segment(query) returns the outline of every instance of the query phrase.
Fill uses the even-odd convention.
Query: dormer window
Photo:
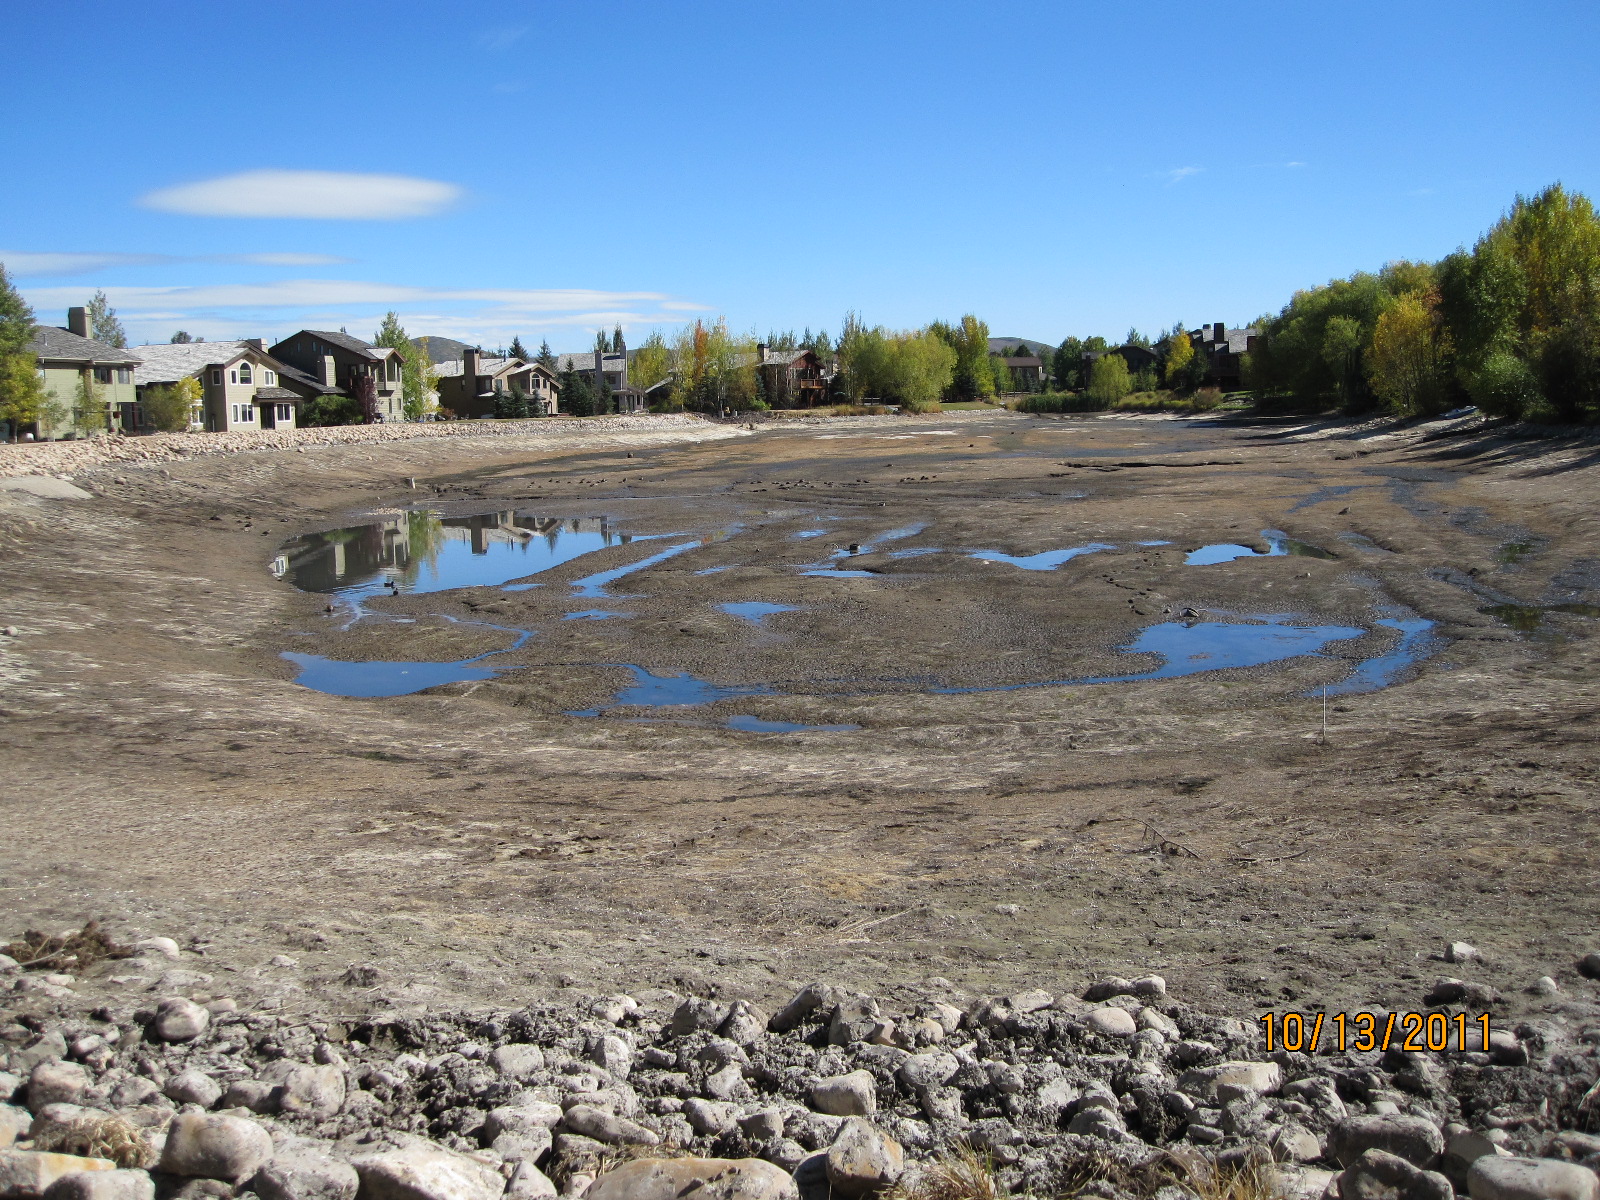
[[[252,375],[252,370],[249,363],[241,363],[239,370],[239,382],[243,384],[250,384],[253,382]]]

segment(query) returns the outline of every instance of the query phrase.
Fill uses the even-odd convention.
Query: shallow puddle
[[[1299,626],[1286,624],[1287,617],[1267,617],[1259,624],[1165,622],[1147,627],[1132,643],[1118,648],[1127,653],[1155,654],[1165,660],[1161,666],[1145,672],[979,687],[930,689],[936,694],[967,694],[1011,691],[1043,687],[1133,682],[1181,677],[1216,670],[1267,665],[1296,657],[1318,655],[1328,643],[1362,636],[1366,630],[1342,626]]]
[[[452,662],[394,661],[346,661],[286,651],[279,656],[296,664],[300,670],[294,681],[298,685],[332,695],[360,698],[390,697],[411,694],[448,683],[480,681],[494,678],[500,671],[517,668],[475,666],[487,659],[519,649],[532,635],[529,631],[490,625],[484,627],[517,633],[517,639],[508,648]]]
[[[606,518],[546,518],[517,510],[467,517],[441,517],[431,512],[411,512],[402,516],[324,532],[301,535],[286,542],[272,565],[272,574],[303,591],[340,596],[352,600],[384,593],[426,593],[480,586],[499,586],[549,569],[604,548],[673,535],[631,535],[618,532]]]
[[[1559,603],[1544,605],[1529,605],[1510,603],[1501,603],[1478,608],[1479,613],[1493,616],[1511,628],[1524,633],[1538,633],[1542,628],[1549,613],[1562,613],[1590,618],[1600,617],[1600,606],[1580,603]]]
[[[603,620],[617,618],[632,618],[635,614],[628,612],[614,610],[594,609],[588,609],[564,614],[563,620],[587,619],[592,620]]]
[[[1265,552],[1237,543],[1222,543],[1203,546],[1189,553],[1185,560],[1186,565],[1213,565],[1250,557],[1268,557],[1301,556],[1329,560],[1338,556],[1316,546],[1291,538],[1280,530],[1261,530],[1261,536],[1269,547]]]
[[[1421,618],[1380,618],[1375,623],[1380,626],[1400,631],[1401,637],[1394,649],[1359,662],[1346,679],[1336,684],[1304,694],[1309,697],[1352,695],[1377,691],[1392,685],[1403,671],[1435,653],[1443,646],[1432,632],[1435,622]]]
[[[754,601],[745,602],[727,602],[716,605],[721,611],[740,618],[758,626],[762,625],[764,618],[777,613],[800,610],[800,606]]]
[[[658,675],[637,664],[618,664],[633,673],[636,683],[619,691],[609,704],[592,709],[571,711],[566,715],[595,718],[610,707],[662,707],[704,705],[735,697],[776,694],[772,688],[763,685],[737,686],[717,685],[686,672]]]
[[[678,544],[631,564],[601,572],[573,581],[572,586],[576,595],[587,598],[632,598],[622,595],[614,595],[606,591],[608,585],[625,576],[667,560],[685,551],[699,547],[703,544],[699,539]]]
[[[1054,570],[1066,562],[1083,555],[1117,548],[1111,543],[1092,542],[1079,546],[1041,552],[1027,556],[1010,555],[996,550],[981,550],[969,552],[968,557],[984,561],[1004,563],[1026,570],[1037,571]]]

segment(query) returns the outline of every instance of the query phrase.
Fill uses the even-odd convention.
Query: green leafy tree
[[[1070,336],[1062,341],[1051,355],[1051,372],[1056,388],[1075,390],[1083,387],[1082,364],[1084,349],[1083,340]]]
[[[418,421],[425,415],[436,392],[438,375],[426,348],[426,339],[411,340],[401,325],[397,313],[392,310],[386,314],[380,327],[373,337],[373,344],[395,350],[400,358],[401,369],[402,411],[407,420]]]
[[[633,386],[642,389],[651,387],[668,377],[672,369],[672,353],[660,331],[654,329],[634,352],[629,365],[629,379]]]
[[[1168,387],[1174,390],[1185,391],[1189,368],[1196,355],[1192,342],[1180,322],[1168,337],[1165,346],[1164,376]]]
[[[994,360],[988,351],[989,333],[987,324],[968,313],[954,326],[935,321],[928,330],[946,342],[956,352],[956,362],[948,392],[951,400],[968,401],[995,394]]]
[[[359,401],[352,396],[329,394],[314,397],[301,405],[299,424],[308,427],[324,427],[362,424],[363,415]]]
[[[103,390],[88,370],[80,373],[77,387],[75,391],[71,415],[73,427],[81,436],[92,436],[105,433],[108,429],[108,407]]]
[[[614,353],[622,353],[625,348],[625,340],[622,328],[619,323],[614,327],[611,339],[610,350]]]
[[[1129,394],[1132,389],[1132,382],[1126,361],[1121,355],[1107,352],[1095,359],[1090,367],[1086,391],[1087,397],[1098,404],[1109,407]]]
[[[122,325],[103,290],[97,290],[87,306],[88,325],[91,337],[105,344],[121,348],[127,347],[127,335]]]
[[[1364,362],[1368,336],[1359,321],[1352,317],[1337,315],[1329,318],[1324,327],[1321,348],[1321,355],[1331,375],[1339,398],[1346,409],[1357,407],[1364,395]]]
[[[1444,384],[1444,340],[1432,293],[1412,292],[1402,296],[1379,317],[1375,328],[1367,366],[1374,392],[1393,410],[1403,415],[1422,415],[1441,411],[1447,394]]]
[[[12,284],[2,263],[0,265],[0,421],[9,422],[13,436],[20,427],[40,422],[47,402],[47,395],[39,378],[36,357],[26,349],[34,337],[35,320],[33,312]]]
[[[184,432],[190,427],[192,414],[202,395],[202,389],[198,380],[192,376],[187,376],[173,384],[146,389],[141,398],[141,407],[145,424],[161,432]]]
[[[194,340],[192,336],[186,331],[182,330],[178,330],[170,337],[170,344],[191,344]]]

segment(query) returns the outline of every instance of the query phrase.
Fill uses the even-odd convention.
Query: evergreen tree
[[[122,348],[127,347],[127,337],[124,329],[103,290],[97,290],[94,296],[87,305],[87,311],[90,337],[111,346]]]
[[[34,337],[34,313],[11,283],[4,266],[0,263],[0,421],[10,422],[13,437],[20,426],[40,421],[47,395],[38,377],[36,357],[25,349]]]
[[[520,336],[514,336],[513,340],[509,349],[509,356],[513,358],[520,359],[524,361],[528,361],[530,357],[526,349],[520,341]]]
[[[188,331],[180,330],[175,332],[170,339],[170,344],[191,344],[194,340]]]
[[[542,343],[536,360],[539,365],[550,371],[552,375],[557,375],[557,358],[553,353],[546,338]]]
[[[426,338],[410,339],[399,322],[397,313],[391,309],[386,315],[380,328],[373,336],[374,345],[394,349],[399,356],[401,364],[402,410],[407,420],[416,421],[421,419],[427,410],[430,398],[437,385],[437,373],[426,350]]]
[[[620,353],[624,351],[625,344],[625,340],[622,328],[619,323],[614,328],[612,335],[610,347],[611,352]]]

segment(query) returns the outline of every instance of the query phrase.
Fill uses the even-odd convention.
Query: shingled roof
[[[24,349],[41,360],[73,362],[89,365],[133,365],[141,362],[140,356],[129,350],[79,336],[65,329],[48,326],[35,326],[33,337]]]
[[[334,332],[317,330],[304,331],[331,344],[370,358],[384,358],[383,348],[379,348],[358,338],[343,332]],[[380,353],[373,353],[376,349]]]
[[[168,383],[199,372],[210,366],[225,366],[249,351],[262,354],[257,348],[242,341],[207,342],[147,345],[138,348],[142,364],[135,369],[134,381],[140,385]]]

